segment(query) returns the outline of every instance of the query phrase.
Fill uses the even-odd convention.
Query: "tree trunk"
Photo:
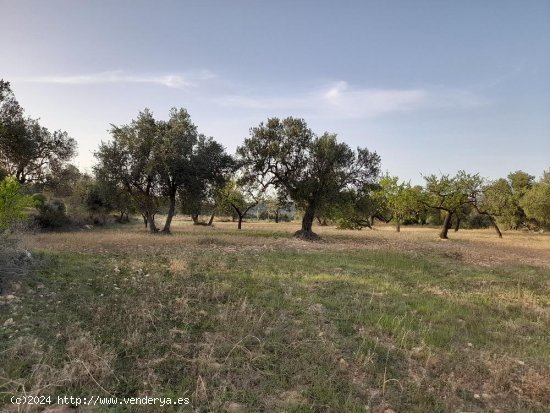
[[[215,211],[213,211],[209,220],[207,224],[207,226],[212,226],[213,221],[215,216]]]
[[[146,213],[144,214],[142,214],[144,225],[146,229],[148,226],[148,222],[147,215]]]
[[[302,220],[302,231],[307,232],[312,232],[312,228],[314,217],[315,208],[311,205],[307,207]]]
[[[374,224],[375,217],[376,216],[372,215],[370,217],[370,227],[371,229]]]
[[[278,223],[279,221],[279,212],[277,209],[275,212],[275,223]]]
[[[461,219],[457,216],[456,218],[454,232],[458,232],[460,227],[460,223]]]
[[[447,212],[439,236],[442,239],[448,239],[448,236],[447,236],[449,228],[451,223],[452,215],[454,215],[450,212]]]
[[[315,218],[315,206],[311,203],[306,209],[302,221],[302,228],[294,234],[296,237],[301,238],[307,240],[317,240],[321,238],[312,231],[312,225]]]
[[[170,195],[169,200],[169,208],[165,223],[162,232],[165,233],[169,234],[170,232],[170,227],[172,219],[175,213],[175,206],[176,202],[175,193],[174,193]]]
[[[197,225],[198,223],[198,214],[191,214],[192,222],[193,220],[194,225]]]
[[[151,233],[156,233],[159,231],[155,224],[155,219],[154,214],[148,214],[148,218],[149,230]]]
[[[499,238],[502,238],[502,234],[494,218],[489,214],[486,215],[488,215],[491,222],[491,223],[495,229],[496,232]]]
[[[239,214],[238,221],[238,229],[239,231],[242,227],[242,225],[243,215]]]
[[[319,225],[322,225],[322,222],[321,217],[317,216],[316,218],[318,222]]]
[[[400,232],[401,223],[400,219],[397,219],[396,224],[397,222],[396,228],[396,232]]]

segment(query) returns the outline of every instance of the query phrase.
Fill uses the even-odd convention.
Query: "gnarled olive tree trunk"
[[[321,238],[312,231],[312,227],[315,216],[315,205],[311,202],[307,207],[305,211],[304,215],[302,219],[302,226],[301,230],[297,231],[294,235],[296,237],[307,240],[317,240]]]

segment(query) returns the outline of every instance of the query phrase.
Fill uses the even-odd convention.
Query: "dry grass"
[[[191,397],[192,405],[184,409],[152,407],[145,410],[126,408],[111,411],[319,412],[456,411],[546,412],[550,403],[550,355],[548,339],[550,324],[550,235],[508,232],[501,241],[490,231],[459,231],[448,241],[438,241],[436,228],[405,228],[399,235],[388,225],[372,231],[343,231],[328,227],[316,228],[323,238],[319,243],[292,239],[297,224],[245,223],[240,233],[233,223],[217,223],[213,228],[191,225],[189,221],[175,220],[172,236],[150,235],[138,224],[66,233],[28,234],[23,239],[25,247],[41,253],[41,265],[0,300],[0,362],[0,391],[9,394],[111,394],[119,396],[158,396]]]
[[[181,218],[174,218],[171,236],[157,235],[155,241],[151,243],[151,235],[138,225],[120,227],[116,230],[99,228],[92,231],[83,231],[29,235],[25,237],[26,248],[103,254],[133,254],[182,252],[206,248],[228,251],[240,250],[244,251],[285,249],[302,251],[343,250],[379,250],[398,251],[413,254],[432,254],[483,266],[510,264],[523,264],[550,268],[550,234],[536,234],[519,231],[506,231],[503,239],[498,239],[492,230],[464,230],[450,233],[451,240],[439,240],[437,228],[419,227],[403,227],[401,233],[396,233],[393,226],[377,226],[375,230],[350,231],[337,229],[333,227],[316,227],[315,231],[323,237],[323,241],[314,243],[297,240],[290,236],[299,228],[296,223],[270,223],[246,222],[240,232],[235,231],[235,222],[216,222],[214,227],[197,226]]]

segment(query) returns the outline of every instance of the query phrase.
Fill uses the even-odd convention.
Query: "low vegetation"
[[[189,397],[192,404],[184,408],[97,408],[88,411],[195,411],[382,412],[396,411],[425,412],[486,411],[545,412],[550,404],[549,298],[550,274],[549,236],[514,233],[500,241],[486,230],[460,232],[452,243],[436,240],[432,230],[404,228],[399,235],[389,227],[367,232],[347,232],[318,226],[324,241],[312,243],[291,238],[297,224],[248,224],[238,233],[232,223],[215,223],[215,227],[200,227],[177,218],[172,225],[172,237],[159,236],[156,244],[138,223],[84,232],[27,234],[22,246],[34,251],[32,273],[12,281],[0,304],[0,383],[4,408],[9,410],[9,395],[21,394]]]

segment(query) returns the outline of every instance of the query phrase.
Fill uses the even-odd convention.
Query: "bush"
[[[0,183],[0,231],[8,229],[14,225],[25,220],[28,216],[25,212],[26,209],[34,205],[32,197],[22,194],[21,190],[21,186],[17,180],[13,177],[5,177]]]
[[[475,213],[469,216],[461,222],[462,226],[467,229],[479,229],[488,228],[492,226],[491,220],[489,216]]]
[[[53,229],[60,228],[69,224],[70,222],[66,214],[66,207],[62,200],[56,199],[49,201],[47,199],[43,194],[36,194],[32,196],[36,203],[36,207],[38,211],[38,215],[35,218],[35,223],[42,228]]]

